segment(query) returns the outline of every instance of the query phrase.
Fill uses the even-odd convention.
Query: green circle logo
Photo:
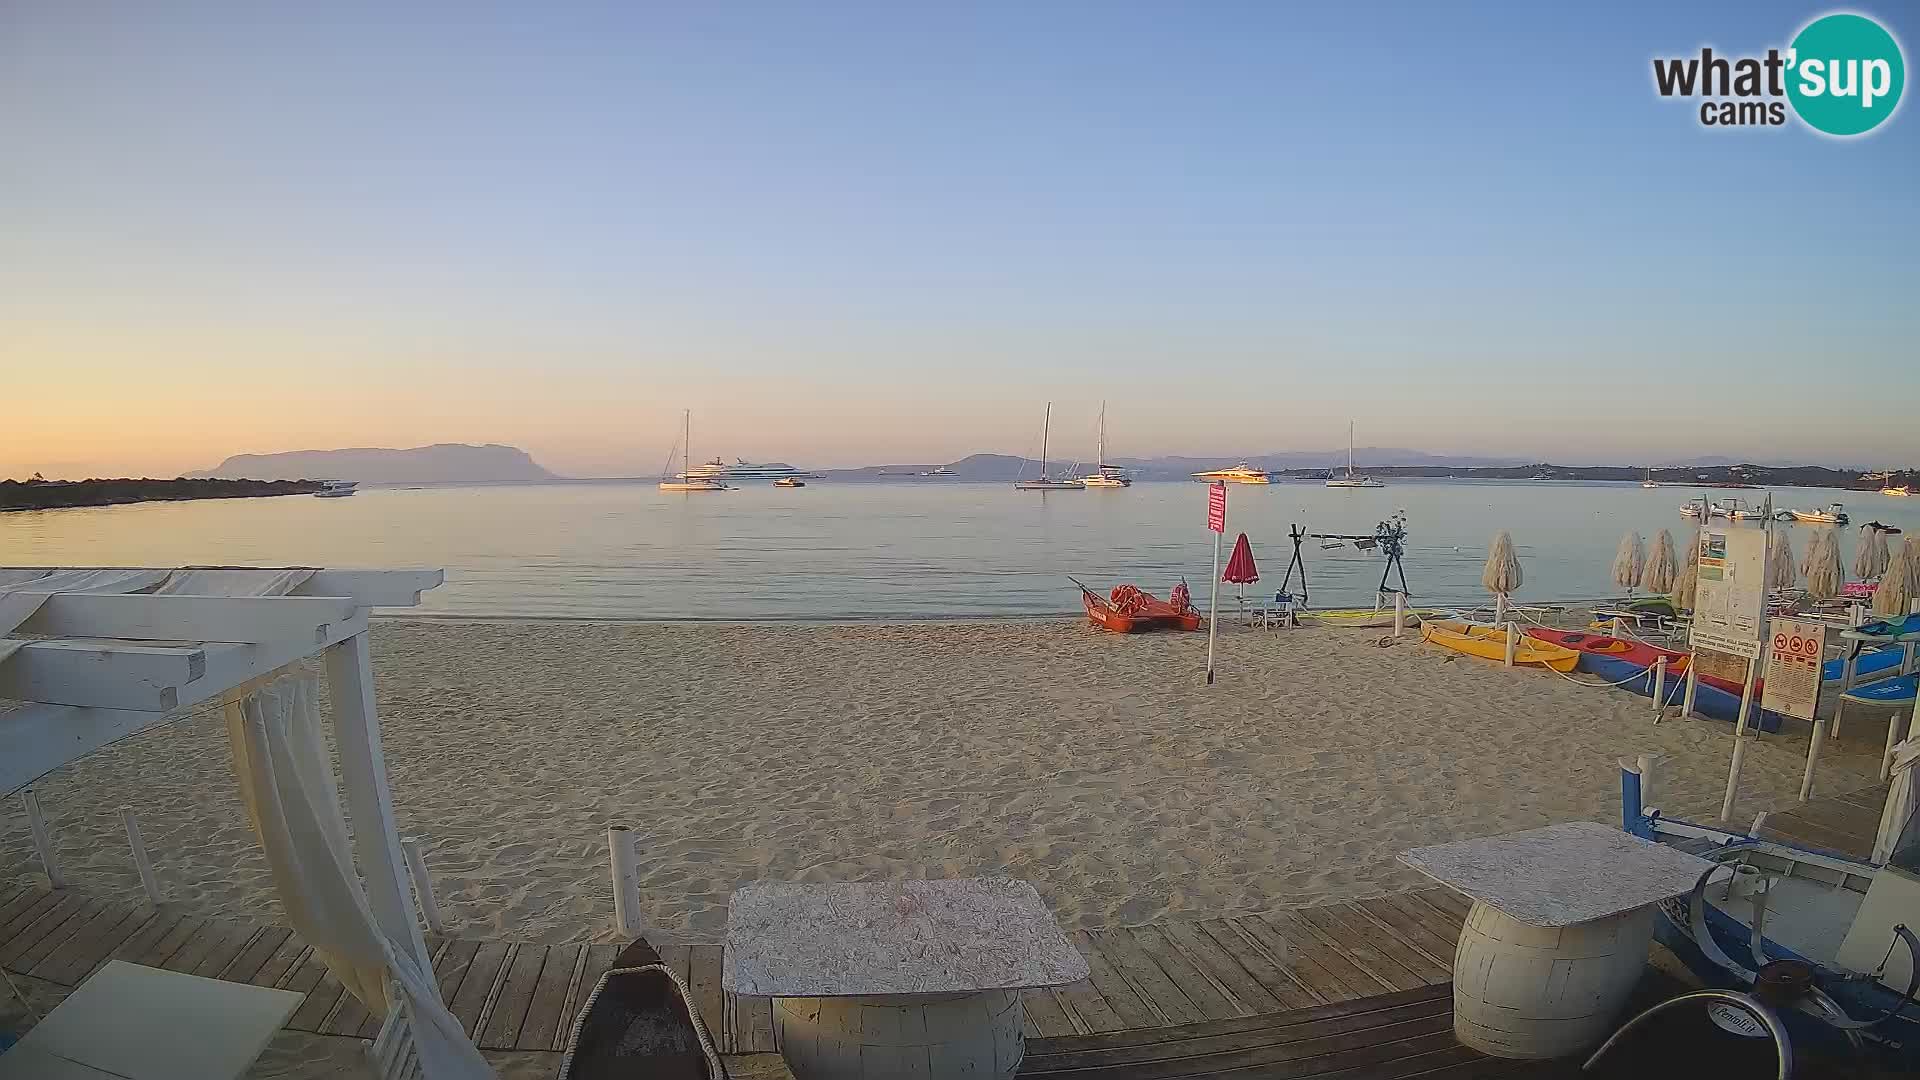
[[[1864,134],[1887,120],[1898,107],[1904,85],[1904,58],[1897,40],[1874,20],[1856,14],[1840,13],[1823,16],[1804,27],[1792,41],[1788,56],[1788,98],[1801,120],[1822,133],[1843,137]]]

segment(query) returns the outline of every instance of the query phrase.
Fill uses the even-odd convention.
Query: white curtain
[[[311,677],[284,677],[226,706],[226,714],[239,789],[293,928],[312,947],[342,984],[376,1016],[386,1013],[388,975],[406,998],[423,1073],[428,1080],[493,1080],[493,1072],[438,998],[431,972],[422,972],[405,946],[389,941],[375,923],[355,868],[315,700],[317,685]]]
[[[128,593],[152,586],[166,576],[166,571],[138,569],[58,570],[50,572],[6,571],[7,575],[20,574],[18,578],[0,579],[0,664],[28,641],[6,638],[37,611],[50,593]]]
[[[156,595],[249,596],[284,596],[309,579],[315,571],[311,569],[201,569],[189,568],[172,571],[154,591]]]
[[[1920,761],[1920,733],[1915,733],[1895,746],[1890,790],[1877,833],[1872,858],[1874,863],[1884,863],[1889,859],[1905,825],[1920,805]],[[1896,715],[1889,722],[1898,723],[1899,719]]]

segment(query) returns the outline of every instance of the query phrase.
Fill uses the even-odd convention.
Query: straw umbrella
[[[1768,590],[1790,589],[1797,583],[1798,577],[1790,538],[1785,530],[1781,529],[1775,533],[1770,544],[1765,579]]]
[[[1667,594],[1673,590],[1677,573],[1676,564],[1677,560],[1671,535],[1668,530],[1662,529],[1657,535],[1650,555],[1647,559],[1640,583],[1647,592],[1656,595]]]
[[[1696,600],[1699,545],[1698,531],[1689,538],[1681,570],[1675,582],[1671,597],[1676,609],[1689,611],[1693,609]]]
[[[1523,584],[1523,575],[1510,534],[1503,530],[1495,536],[1490,544],[1487,561],[1483,570],[1482,584],[1496,597],[1495,616],[1496,625],[1503,620],[1508,597]]]
[[[1920,592],[1920,539],[1908,539],[1898,550],[1892,553],[1888,565],[1874,594],[1872,609],[1876,615],[1894,617],[1905,616],[1916,592]]]
[[[1807,592],[1813,599],[1827,599],[1841,595],[1846,581],[1844,566],[1840,552],[1837,532],[1829,529],[1817,533],[1807,552],[1805,570]]]
[[[1645,560],[1645,551],[1640,535],[1631,530],[1622,536],[1611,571],[1611,579],[1614,585],[1625,588],[1630,596],[1634,587],[1639,581]]]

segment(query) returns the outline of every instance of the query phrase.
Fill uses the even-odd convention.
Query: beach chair
[[[373,1074],[380,1080],[422,1080],[423,1076],[413,1036],[413,1021],[404,996],[396,985],[389,984],[389,1006],[385,1020],[376,1036],[365,1048]]]

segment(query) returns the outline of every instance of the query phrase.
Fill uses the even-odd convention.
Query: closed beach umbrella
[[[1611,570],[1611,579],[1614,585],[1626,589],[1630,595],[1640,578],[1645,558],[1645,551],[1640,535],[1635,531],[1629,531],[1621,538]]]
[[[1861,526],[1854,562],[1852,566],[1853,576],[1857,579],[1867,579],[1876,576],[1875,557],[1875,542],[1879,532],[1870,525]]]
[[[1662,529],[1656,537],[1652,551],[1646,561],[1640,583],[1647,592],[1657,595],[1669,593],[1673,590],[1677,574],[1677,559],[1672,538],[1668,530]]]
[[[1244,585],[1257,582],[1259,578],[1247,535],[1241,532],[1237,539],[1228,563],[1222,575],[1222,580],[1242,586],[1241,593],[1244,596]]]
[[[1856,571],[1856,578],[1876,578],[1885,573],[1891,561],[1891,555],[1886,530],[1869,525],[1863,546],[1866,565],[1864,572]]]
[[[1909,539],[1892,553],[1879,585],[1874,594],[1872,609],[1875,614],[1886,616],[1902,616],[1908,613],[1909,605],[1920,587],[1920,565],[1915,564],[1920,558],[1920,540]]]
[[[1840,552],[1837,533],[1829,528],[1817,534],[1808,549],[1805,571],[1806,587],[1809,595],[1816,599],[1827,599],[1841,595],[1846,582],[1844,566]]]
[[[1482,584],[1496,597],[1495,616],[1496,624],[1502,620],[1507,599],[1523,582],[1522,572],[1510,534],[1503,530],[1496,535],[1490,544],[1487,560],[1483,572]]]
[[[1798,577],[1790,538],[1784,529],[1775,533],[1769,548],[1769,559],[1766,572],[1766,587],[1770,590],[1790,589],[1797,583]]]
[[[1687,547],[1680,572],[1671,595],[1675,608],[1681,610],[1692,610],[1696,600],[1699,545],[1699,537],[1697,531],[1688,537]]]

